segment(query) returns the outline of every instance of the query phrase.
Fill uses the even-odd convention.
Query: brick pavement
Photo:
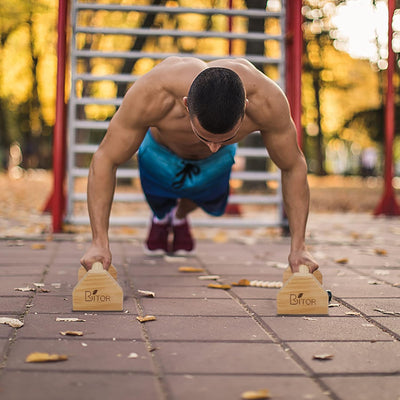
[[[191,258],[149,258],[142,253],[141,239],[113,238],[112,247],[119,282],[124,290],[124,311],[99,313],[72,312],[71,292],[76,282],[79,259],[86,244],[76,235],[60,235],[47,242],[44,237],[6,238],[0,241],[0,317],[19,318],[25,325],[18,329],[0,323],[0,345],[2,360],[0,375],[0,399],[5,400],[69,399],[102,400],[114,398],[121,400],[239,400],[243,391],[268,388],[272,399],[400,400],[400,228],[398,219],[373,218],[368,215],[341,215],[312,215],[310,219],[308,245],[322,267],[325,288],[332,290],[336,307],[329,308],[329,317],[284,317],[276,315],[276,289],[237,286],[228,291],[207,288],[208,282],[197,278],[205,273],[184,273],[177,271],[180,266],[203,267],[206,274],[219,274],[221,282],[230,283],[242,278],[274,281],[281,280],[283,270],[277,267],[286,261],[289,242],[287,238],[269,237],[258,231],[228,232],[229,240],[222,244],[206,238],[198,240],[197,255]],[[53,363],[25,363],[26,356],[35,351],[68,355],[68,361]],[[20,292],[13,289],[42,282],[50,292]],[[136,315],[155,314],[156,321],[139,324]],[[61,336],[59,331],[80,330],[85,334],[81,337]],[[80,317],[85,322],[56,322],[57,317]],[[316,354],[331,354],[334,358],[323,361],[312,359]],[[138,289],[154,291],[156,298],[142,297]],[[33,243],[44,243],[45,249],[32,249]],[[338,259],[347,259],[347,264],[338,264]]]

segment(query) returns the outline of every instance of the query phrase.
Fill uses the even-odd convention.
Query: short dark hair
[[[239,120],[244,116],[245,102],[245,91],[240,77],[233,71],[227,68],[215,67],[210,67],[201,72],[195,79],[191,85],[187,99],[187,103],[189,112],[191,118],[196,117],[203,128],[212,133],[217,134],[225,133],[232,129]]]

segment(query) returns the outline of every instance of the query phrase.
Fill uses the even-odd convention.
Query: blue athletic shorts
[[[149,206],[157,217],[161,219],[177,204],[177,199],[182,198],[190,199],[206,212],[217,217],[224,213],[227,203],[229,192],[229,182],[231,170],[234,160],[237,144],[227,145],[222,147],[208,158],[200,160],[186,160],[179,157],[163,146],[156,142],[148,131],[138,151],[139,170],[142,188]]]

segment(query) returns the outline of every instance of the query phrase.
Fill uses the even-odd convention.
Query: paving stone
[[[314,342],[290,343],[290,346],[316,374],[330,374],[339,373],[343,374],[354,373],[398,373],[400,364],[400,342],[396,341],[386,342]],[[320,354],[331,354],[335,357],[331,360],[314,360],[312,356]]]
[[[203,400],[240,399],[243,392],[251,390],[268,389],[271,395],[271,399],[297,400],[308,399],[328,399],[328,396],[324,395],[322,391],[310,378],[287,375],[283,377],[269,376],[265,374],[261,376],[247,375],[220,375],[216,376],[210,375],[203,375],[188,374],[184,375],[167,375],[166,380],[174,400]]]
[[[260,326],[249,317],[193,317],[189,316],[185,317],[165,317],[161,316],[155,321],[150,324],[146,325],[151,340],[159,341],[160,340],[170,340],[219,341],[271,341],[271,338],[262,330]]]
[[[344,301],[366,314],[368,316],[385,316],[382,312],[377,311],[374,309],[379,309],[387,311],[395,311],[400,313],[400,297],[396,298],[367,298],[369,299],[361,298],[343,298]],[[399,317],[400,320],[400,314]]]
[[[138,287],[137,286],[135,292],[137,293],[138,297],[144,297],[137,292],[137,290],[143,290],[154,291],[156,298],[173,298],[177,299],[180,298],[184,299],[187,298],[220,299],[229,299],[231,298],[228,292],[224,290],[213,290],[205,286],[214,281],[207,281],[206,280],[207,284],[203,281],[202,285],[205,285],[200,287],[191,286],[187,287],[183,286],[160,286],[156,280],[146,286]]]
[[[0,277],[7,277],[25,275],[25,276],[30,275],[36,277],[36,280],[40,280],[41,277],[47,266],[38,265],[28,266],[22,266],[18,263],[12,264],[5,263],[7,264],[0,265]]]
[[[17,339],[17,345],[12,346],[12,350],[7,360],[6,369],[17,370],[15,369],[30,371],[43,371],[51,369],[51,371],[69,371],[75,372],[79,371],[104,372],[116,372],[120,371],[131,372],[135,371],[139,372],[148,373],[152,371],[151,354],[147,350],[145,344],[142,342],[130,340],[89,340],[83,336],[79,341],[74,338],[65,337],[61,339],[44,340],[30,339]],[[65,354],[69,357],[67,361],[48,364],[49,363],[26,363],[25,359],[31,352],[43,352],[53,354]],[[132,353],[138,354],[138,358],[132,359],[127,357]]]
[[[0,316],[4,316],[9,314],[18,315],[19,315],[25,312],[26,308],[26,303],[28,302],[29,298],[22,296],[4,296],[0,297],[0,305],[1,303],[0,312]]]
[[[82,371],[78,372],[63,373],[51,371],[40,372],[32,370],[28,372],[24,371],[7,371],[0,379],[0,392],[3,398],[9,400],[18,400],[26,398],[30,400],[40,400],[47,399],[68,400],[73,399],[96,400],[117,399],[142,400],[146,399],[153,400],[162,399],[156,378],[148,374],[127,372],[128,373],[118,373],[108,372],[107,374],[99,372],[95,374]],[[132,363],[137,360],[131,360]]]
[[[399,375],[393,376],[383,376],[366,375],[350,377],[352,376],[327,377],[321,378],[334,392],[341,400],[396,400],[400,398]]]
[[[391,316],[383,317],[374,317],[373,319],[379,323],[380,324],[389,329],[400,337],[400,315],[396,317],[389,317]]]
[[[163,369],[169,373],[192,374],[214,374],[267,374],[271,373],[278,374],[298,374],[302,372],[300,368],[278,345],[270,343],[205,343],[197,342],[154,342],[157,349],[156,355],[163,365]]]
[[[199,283],[198,276],[190,275],[183,275],[178,277],[172,276],[143,276],[137,275],[132,278],[133,286],[138,289],[141,289],[145,287],[154,287],[156,286],[161,287],[174,286],[172,287],[181,286],[189,286],[194,287],[207,286],[203,283]]]
[[[158,316],[164,315],[165,316],[179,315],[200,316],[247,316],[247,314],[234,300],[228,299],[169,299],[145,298],[142,301],[145,313]]]
[[[14,330],[15,329],[9,326],[10,325],[0,324],[0,338],[4,339],[5,338],[9,338],[12,333]],[[10,318],[14,318],[19,319],[15,316],[6,316]],[[0,341],[0,345],[2,343],[1,339]],[[3,315],[0,316],[1,318]]]
[[[37,282],[37,276],[33,275],[23,275],[19,276],[13,276],[9,277],[0,279],[0,296],[21,296],[30,297],[32,294],[32,292],[27,292],[15,291],[15,288],[23,288],[28,286],[33,288],[34,287],[33,283]]]
[[[262,318],[282,340],[287,341],[347,341],[371,341],[376,340],[393,341],[392,337],[369,323],[363,318],[350,316],[344,317],[331,317],[310,316],[306,317]]]
[[[336,278],[334,282],[329,285],[329,289],[331,289],[335,296],[344,298],[349,297],[362,297],[366,298],[371,297],[395,297],[400,295],[400,289],[389,285],[380,285],[370,284],[369,282],[375,280],[367,277],[361,277],[355,280],[351,280],[344,278]]]
[[[38,313],[61,314],[68,314],[72,313],[72,294],[65,296],[53,296],[50,294],[39,294],[41,295],[36,295],[32,301],[33,306],[30,311],[32,313]],[[123,311],[110,312],[103,312],[99,311],[98,314],[109,314],[122,313],[126,311],[132,314],[136,314],[136,307],[134,302],[132,298],[124,298],[123,303]],[[81,314],[86,313],[83,311],[78,311],[73,313],[77,317]]]
[[[36,338],[47,339],[64,338],[59,333],[66,331],[82,331],[85,335],[81,337],[69,337],[73,340],[109,339],[126,340],[142,340],[142,330],[140,324],[137,320],[135,315],[131,314],[115,314],[117,315],[91,314],[87,313],[80,316],[86,322],[56,322],[57,315],[39,314],[28,314],[24,320],[25,326],[18,330],[18,338]],[[63,315],[62,318],[68,318]]]

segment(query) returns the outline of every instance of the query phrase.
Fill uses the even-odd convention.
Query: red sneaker
[[[173,235],[174,233],[173,244],[173,252],[176,254],[186,255],[194,251],[194,241],[191,234],[189,224],[186,219],[185,222],[181,224],[177,225],[172,225]]]
[[[164,223],[157,223],[152,220],[152,221],[148,237],[145,243],[144,250],[145,254],[150,255],[163,255],[168,252],[168,237],[171,227],[170,222]]]

